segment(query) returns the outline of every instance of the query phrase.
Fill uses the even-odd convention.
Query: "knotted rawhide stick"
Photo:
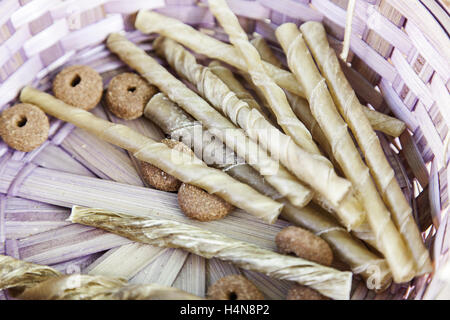
[[[333,299],[348,299],[351,286],[352,272],[343,272],[300,258],[280,254],[240,241],[207,231],[203,229],[167,220],[149,219],[122,214],[99,209],[78,207],[74,206],[69,219],[73,222],[96,227],[112,232],[138,242],[165,247],[181,248],[208,259],[215,258],[233,263],[242,268],[263,273],[274,278],[293,281],[308,286]]]
[[[375,236],[377,247],[384,255],[392,272],[394,281],[403,282],[411,280],[415,273],[414,261],[410,251],[390,217],[390,213],[385,206],[370,175],[369,170],[362,160],[360,155],[348,131],[347,126],[335,106],[324,79],[320,74],[305,43],[301,34],[294,23],[286,23],[277,28],[276,35],[286,54],[289,66],[305,89],[311,111],[331,145],[334,156],[346,176],[353,184],[366,210],[367,219]]]
[[[239,181],[246,183],[265,195],[285,204],[281,216],[292,223],[308,229],[328,242],[338,257],[352,268],[353,273],[360,275],[375,287],[382,289],[390,283],[391,277],[386,261],[368,250],[364,244],[357,240],[324,211],[316,206],[310,204],[306,207],[301,209],[295,207],[290,204],[272,187],[268,184],[260,174],[238,157],[220,141],[216,139],[211,139],[212,135],[207,130],[202,130],[201,125],[161,93],[152,97],[145,107],[144,115],[160,127],[163,131],[174,139],[181,141],[192,148],[198,157],[202,157],[203,161],[208,164],[220,168]]]
[[[413,255],[416,264],[418,275],[432,271],[430,257],[423,243],[422,238],[412,215],[412,209],[405,197],[396,179],[394,171],[391,167],[384,153],[379,140],[363,111],[363,107],[360,103],[353,89],[347,80],[341,68],[337,57],[334,51],[329,45],[323,25],[317,22],[306,22],[300,28],[306,42],[321,72],[325,78],[332,97],[340,113],[351,129],[360,147],[371,173],[380,192],[392,215],[393,220],[402,235]]]
[[[178,74],[187,79],[196,86],[197,90],[218,110],[225,114],[234,123],[240,126],[248,135],[252,139],[264,147],[272,156],[280,159],[282,164],[301,180],[309,185],[327,201],[337,207],[340,202],[347,201],[347,197],[353,196],[349,194],[350,183],[337,176],[331,163],[317,151],[312,154],[305,151],[293,142],[291,138],[272,126],[258,110],[250,108],[246,102],[241,100],[213,73],[208,68],[196,63],[196,58],[181,46],[169,38],[158,38],[153,45],[157,52],[165,58]],[[356,212],[356,215],[348,216],[343,215],[339,217],[347,228],[351,229],[361,223],[364,218],[363,212]]]
[[[57,271],[49,267],[19,260],[13,258],[8,256],[0,255],[0,289],[9,289],[10,294],[16,299],[31,300],[91,300],[95,299],[122,300],[148,300],[152,299],[181,300],[198,300],[202,298],[175,288],[162,286],[157,284],[134,285],[128,284],[124,279],[99,276],[77,274],[69,275],[63,275]]]
[[[229,36],[230,41],[244,60],[247,66],[247,71],[250,75],[254,84],[261,89],[271,109],[276,116],[278,124],[282,127],[283,131],[293,139],[293,141],[306,151],[313,153],[320,153],[310,133],[304,125],[295,115],[290,107],[284,92],[265,71],[264,64],[257,50],[249,41],[247,35],[240,25],[237,18],[228,6],[225,0],[209,0],[208,2],[211,11]]]
[[[155,141],[123,125],[115,124],[97,117],[89,112],[68,105],[49,94],[26,86],[22,91],[20,97],[22,101],[36,105],[49,114],[64,121],[69,122],[93,134],[106,141],[129,151],[138,159],[149,163],[186,183],[194,185],[220,197],[237,207],[242,209],[268,222],[274,222],[280,213],[282,205],[261,194],[247,185],[239,182],[219,170],[209,167],[199,159],[168,147],[164,144]]]
[[[312,198],[312,192],[307,188],[293,175],[277,161],[271,158],[263,148],[246,136],[245,132],[237,127],[212,107],[207,102],[170,73],[155,60],[134,44],[118,34],[112,34],[108,37],[107,44],[108,48],[131,67],[139,72],[147,81],[156,86],[172,100],[204,125],[211,133],[222,141],[262,174],[272,186],[295,205],[302,206],[306,205]],[[276,215],[265,214],[268,222],[276,220]]]

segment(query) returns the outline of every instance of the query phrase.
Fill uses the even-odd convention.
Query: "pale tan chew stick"
[[[371,109],[364,107],[362,109],[368,118],[373,129],[383,132],[393,137],[397,137],[404,131],[406,127],[405,123],[397,119]],[[256,36],[251,42],[258,51],[262,59],[278,67],[281,67],[281,63],[275,55],[265,40],[260,36]],[[304,122],[302,118],[292,105],[292,97],[297,97],[296,101],[301,101],[305,103],[307,107],[309,115],[305,115],[309,118],[313,118],[309,110],[308,102],[303,98],[286,91],[286,95],[291,106],[298,117]],[[311,131],[310,127],[305,123],[310,132],[314,135]]]
[[[156,86],[172,100],[202,123],[214,135],[222,141],[262,174],[265,176],[266,180],[295,205],[304,206],[312,199],[312,192],[298,181],[290,172],[269,156],[265,150],[246,136],[243,130],[239,129],[179,80],[171,74],[155,60],[134,44],[118,34],[111,34],[108,38],[107,47],[131,67],[139,72],[147,81]],[[276,220],[276,216],[272,216],[272,221]]]
[[[26,300],[204,300],[202,298],[173,287],[168,287],[157,284],[129,284],[121,278],[111,278],[99,275],[72,274],[50,279],[26,290],[15,298]]]
[[[400,120],[377,111],[365,107],[362,109],[364,113],[368,119],[373,129],[384,133],[393,137],[399,137],[406,128],[406,124]]]
[[[63,275],[56,270],[50,267],[18,260],[9,256],[0,255],[0,290],[5,289],[10,289],[9,292],[12,296],[18,299],[36,300],[83,299],[112,299],[127,300],[150,299],[203,299],[199,297],[175,288],[161,286],[156,284],[138,285],[130,285],[123,279],[100,276],[84,275],[77,274],[73,275]]]
[[[221,171],[209,167],[199,159],[168,147],[134,131],[128,127],[101,119],[88,112],[81,109],[72,107],[50,95],[26,86],[21,92],[20,99],[37,106],[47,113],[60,119],[71,123],[91,133],[108,142],[130,151],[137,159],[148,162],[184,182],[194,185],[220,197],[237,207],[241,208],[266,221],[273,222],[281,211],[282,205],[262,195],[247,185],[234,180]]]
[[[170,38],[194,51],[215,59],[223,61],[243,71],[247,71],[247,67],[245,62],[240,56],[238,52],[233,46],[229,45],[196,30],[190,26],[180,21],[155,12],[140,10],[136,18],[135,27],[143,33],[158,33],[166,37]],[[294,76],[289,72],[276,67],[268,63],[264,63],[265,68],[272,78],[284,88],[298,95],[303,95],[303,92],[296,81]]]
[[[332,156],[331,147],[317,122],[312,115],[307,101],[300,97],[287,92],[286,93],[288,98],[295,113],[297,107],[302,113],[302,119],[309,130],[313,133],[313,138],[316,134],[320,139],[318,141],[322,148],[328,152],[332,161],[336,168],[340,167]],[[323,198],[321,199],[315,194],[313,201],[323,207],[327,211],[338,217],[341,216],[352,216],[356,211],[356,214],[365,210],[358,201],[341,203],[339,207],[333,207],[329,204],[325,203]],[[241,96],[246,97],[245,92],[249,93],[242,87],[238,81],[227,68],[222,67],[219,69],[214,69],[222,71],[216,73],[227,85],[230,84],[229,88],[237,88],[238,92],[242,92],[243,89],[245,93],[240,93]],[[353,229],[353,233],[359,238],[376,248],[377,244],[375,243],[373,234],[370,229],[370,227],[366,222],[361,225]],[[252,186],[259,191],[258,185],[250,184]],[[239,180],[242,181],[239,177],[233,176]],[[229,72],[224,72],[224,69]]]
[[[234,92],[239,99],[246,102],[252,109],[256,109],[264,114],[266,112],[253,97],[242,85],[234,76],[230,69],[222,65],[217,61],[212,61],[208,66],[210,70],[224,82],[228,86],[230,90]]]
[[[385,257],[393,273],[394,281],[399,282],[409,281],[415,274],[414,262],[412,256],[401,235],[390,218],[390,214],[383,202],[370,175],[369,170],[362,160],[356,147],[351,138],[346,125],[337,110],[329,93],[325,82],[316,66],[296,25],[291,23],[287,23],[277,28],[276,35],[287,56],[289,66],[299,81],[304,86],[310,106],[311,111],[330,143],[335,157],[344,173],[350,180],[358,192],[366,211],[367,219],[374,234],[379,248]]]
[[[33,286],[50,278],[60,276],[59,272],[50,267],[38,265],[20,260],[15,259],[9,256],[0,255],[0,290],[14,288],[18,291],[20,291]]]
[[[387,160],[377,136],[373,130],[368,119],[362,111],[364,107],[359,102],[354,91],[342,71],[338,60],[334,51],[329,45],[323,25],[317,22],[306,22],[300,28],[316,62],[327,82],[328,87],[339,112],[348,124],[354,135],[365,157],[365,160],[385,202],[391,211],[394,222],[404,238],[412,253],[417,267],[418,275],[432,271],[431,263],[428,252],[423,243],[422,238],[412,215],[412,210],[405,197],[395,177],[395,173]]]
[[[69,219],[73,222],[97,227],[120,235],[139,242],[165,247],[181,248],[208,259],[215,258],[230,262],[246,269],[261,272],[273,278],[293,281],[309,286],[331,298],[338,299],[348,299],[350,291],[352,274],[348,272],[342,272],[332,268],[322,266],[313,262],[299,258],[279,254],[245,242],[239,241],[192,226],[167,220],[145,218],[122,214],[100,209],[73,207],[71,215]]]
[[[204,34],[185,24],[178,20],[159,14],[159,13],[140,10],[136,18],[135,27],[143,33],[158,33],[166,37],[170,38],[194,51],[205,55],[211,58],[223,61],[247,73],[247,66],[234,47]],[[297,95],[304,97],[304,91],[296,80],[293,74],[285,70],[278,68],[267,62],[263,62],[265,70],[272,79],[281,87]],[[377,118],[382,119],[386,117],[391,123],[394,118],[384,115],[375,111],[372,112],[378,114]],[[398,128],[389,128],[390,131],[398,132]],[[398,126],[399,120],[393,122]],[[387,121],[384,125],[388,125]],[[380,129],[382,132],[388,133]]]
[[[386,261],[368,250],[364,244],[354,238],[323,210],[314,205],[310,204],[306,207],[301,209],[294,207],[266,182],[262,176],[217,139],[211,139],[212,135],[206,130],[202,129],[201,125],[180,108],[161,93],[152,97],[145,107],[144,115],[158,125],[167,134],[191,147],[199,158],[209,165],[220,168],[236,179],[249,185],[261,193],[285,204],[281,216],[292,223],[306,228],[319,235],[331,245],[337,257],[349,265],[355,274],[359,274],[366,280],[369,287],[380,289],[385,288],[390,282],[392,278]]]
[[[293,142],[289,136],[285,135],[269,123],[259,111],[250,108],[246,102],[241,100],[214,74],[208,68],[196,63],[196,58],[180,45],[167,38],[159,38],[152,44],[158,54],[162,55],[177,72],[181,76],[187,79],[196,86],[202,96],[206,99],[218,110],[224,114],[247,133],[249,137],[264,147],[272,156],[280,159],[281,163],[305,183],[309,185],[325,199],[333,205],[338,206],[340,202],[346,200],[346,195],[349,191],[351,184],[336,175],[330,162],[317,151],[314,155],[305,151]],[[363,222],[364,216],[361,212],[357,212],[356,216],[339,216],[349,230]],[[342,194],[342,198],[331,197]]]
[[[255,47],[249,41],[247,35],[240,25],[237,18],[228,6],[225,0],[209,0],[208,3],[211,11],[217,19],[228,35],[230,41],[247,64],[247,71],[250,75],[254,84],[261,89],[271,109],[276,116],[278,124],[282,127],[283,131],[293,139],[293,141],[306,151],[313,153],[319,153],[319,150],[313,141],[310,133],[299,119],[295,115],[290,107],[284,92],[272,79],[266,72],[264,67],[264,63]]]
[[[313,201],[321,206],[326,210],[338,217],[350,217],[359,215],[364,209],[359,202],[355,198],[344,201],[337,207],[332,205],[323,197],[316,193],[314,196]],[[331,148],[327,140],[311,113],[307,101],[293,94],[287,93],[287,97],[294,97],[301,102],[305,102],[302,108],[305,107],[309,115],[306,119],[311,122],[312,126],[308,127],[310,123],[305,122],[308,128],[314,132],[321,133],[321,141],[324,147],[328,147],[327,151],[332,155]],[[228,69],[222,67],[221,69],[225,69],[229,72],[219,72],[215,73],[220,79],[227,84],[230,83],[232,88],[237,88],[241,93],[242,91],[249,93],[242,87],[238,81]],[[359,226],[354,230],[363,241],[369,240],[368,242],[375,247],[373,239],[374,238],[371,234],[369,226],[364,224]],[[331,158],[336,167],[337,163],[332,156]],[[295,105],[291,102],[293,108]],[[247,95],[240,94],[245,97]]]
[[[230,90],[234,92],[239,99],[244,101],[248,104],[251,109],[256,109],[262,113],[270,123],[280,129],[281,129],[276,122],[276,118],[272,111],[265,101],[265,100],[261,102],[261,104],[257,102],[251,93],[242,85],[240,81],[236,79],[232,71],[228,68],[224,66],[216,60],[213,60],[208,66],[211,71],[217,76],[228,86]],[[258,95],[259,99],[261,97],[257,91],[257,90],[261,91],[252,84],[254,83],[249,83],[249,85],[253,85],[252,88]],[[247,77],[249,78],[248,74],[242,71],[242,75],[248,83]]]

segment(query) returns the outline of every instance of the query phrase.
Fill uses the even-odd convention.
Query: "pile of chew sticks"
[[[106,41],[108,49],[160,91],[146,106],[145,115],[173,138],[181,140],[194,150],[196,157],[189,157],[130,128],[126,122],[118,124],[104,120],[87,111],[72,107],[44,92],[28,87],[23,89],[20,96],[22,102],[34,104],[50,115],[79,127],[103,140],[127,150],[134,158],[150,163],[182,181],[203,189],[269,224],[276,222],[279,217],[293,224],[307,228],[327,241],[337,258],[350,267],[352,272],[341,271],[300,258],[274,253],[272,243],[241,236],[228,219],[202,223],[183,217],[161,195],[161,201],[142,201],[136,194],[137,204],[130,201],[116,203],[110,199],[95,198],[100,209],[82,207],[94,207],[88,185],[69,201],[63,191],[55,201],[77,203],[72,209],[70,221],[103,229],[135,241],[158,246],[182,248],[205,258],[216,258],[230,262],[242,268],[260,272],[274,278],[293,281],[312,288],[332,299],[349,299],[352,274],[357,274],[367,281],[369,289],[384,290],[391,282],[402,283],[433,270],[430,259],[412,215],[412,210],[401,190],[374,129],[396,136],[405,128],[398,121],[362,106],[344,75],[334,50],[330,47],[323,26],[316,22],[305,22],[300,28],[288,22],[276,29],[276,36],[286,55],[289,71],[285,69],[261,38],[252,44],[224,0],[210,0],[208,6],[229,37],[231,45],[212,38],[181,22],[154,12],[139,11],[135,25],[141,33],[161,35],[153,42],[153,48],[183,80],[175,77],[154,58],[119,34],[111,34]],[[103,278],[91,279],[87,275],[76,280],[91,284],[81,287],[88,291],[101,290],[98,296],[110,298],[139,296],[150,292],[168,298],[172,289],[149,285],[136,286]],[[21,266],[30,277],[25,277],[19,272],[8,279],[10,287],[26,288],[49,277],[57,279],[50,285],[65,287],[70,279],[58,277],[55,270],[11,260]],[[260,103],[242,86],[232,71],[236,72],[252,86]],[[214,60],[207,66],[198,63],[193,53],[185,48]],[[274,229],[263,229],[255,238],[274,239]],[[54,188],[64,188],[64,182],[54,178]],[[177,292],[172,297],[190,298],[189,294]],[[246,216],[242,210],[238,210],[232,217]],[[122,192],[133,193],[133,188],[124,188]],[[201,123],[200,136],[195,132]],[[0,279],[6,270],[0,268]]]

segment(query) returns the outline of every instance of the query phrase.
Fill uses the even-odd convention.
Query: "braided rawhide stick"
[[[64,275],[49,267],[35,264],[15,259],[9,256],[0,255],[0,289],[9,289],[10,294],[18,299],[29,300],[140,300],[162,299],[171,300],[201,300],[202,298],[175,288],[162,286],[157,284],[131,285],[127,283],[124,279],[80,274]]]

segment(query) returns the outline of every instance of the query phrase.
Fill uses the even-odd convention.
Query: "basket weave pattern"
[[[432,275],[416,279],[410,284],[393,286],[388,292],[378,295],[368,291],[363,284],[353,292],[352,299],[403,298],[432,299],[441,296],[450,272],[448,218],[450,193],[448,183],[450,179],[449,161],[450,119],[450,48],[448,35],[450,20],[443,1],[387,0],[357,0],[353,18],[349,59],[351,67],[344,70],[362,103],[384,113],[392,114],[406,123],[408,128],[397,140],[380,134],[380,139],[404,192],[411,201],[416,219],[424,235],[434,261],[435,271]],[[100,72],[113,70],[122,65],[105,48],[103,41],[109,33],[125,30],[132,41],[139,42],[148,38],[134,30],[133,23],[138,9],[155,10],[202,29],[222,40],[228,39],[207,8],[206,1],[186,0],[134,0],[130,1],[106,0],[63,1],[59,0],[5,0],[0,2],[0,111],[15,103],[17,95],[24,85],[30,84],[44,90],[50,89],[52,76],[65,64],[88,64]],[[230,7],[239,16],[241,24],[248,33],[258,32],[268,40],[277,52],[281,53],[274,36],[275,27],[285,22],[301,23],[308,20],[322,21],[326,27],[331,43],[339,53],[345,28],[347,0],[228,0]],[[12,159],[27,163],[20,173],[32,170],[34,159],[49,146],[59,146],[74,127],[53,120],[49,141],[29,154],[13,152],[0,140],[0,176],[3,162]],[[4,195],[0,195],[0,253],[12,251],[4,244],[13,241],[5,236],[5,198],[14,195],[15,189],[20,188],[20,180]],[[144,42],[140,46],[149,50],[149,44]],[[124,244],[115,238],[115,245]]]

